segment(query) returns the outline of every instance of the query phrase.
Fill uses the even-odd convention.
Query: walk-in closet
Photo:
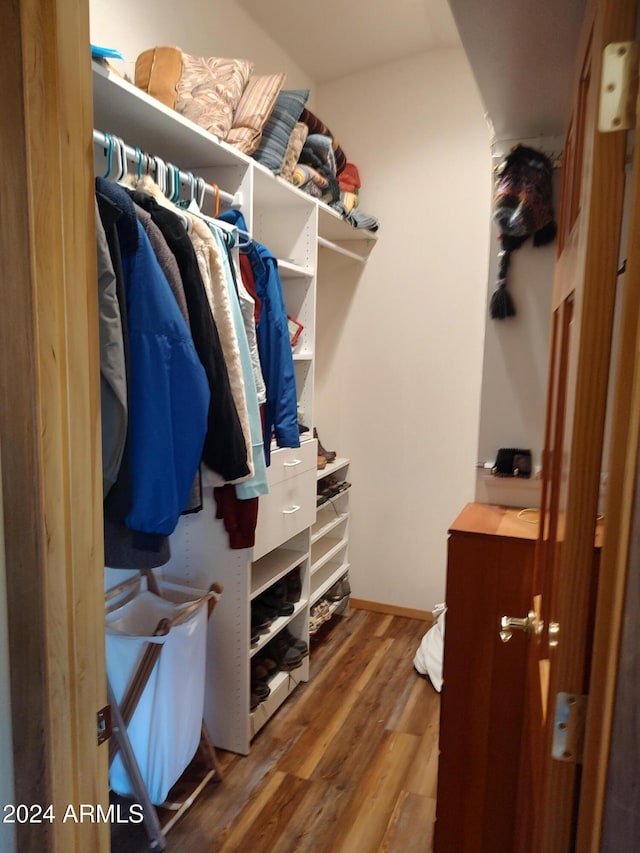
[[[184,851],[453,853],[630,850],[637,833],[634,722],[637,662],[633,640],[639,390],[637,252],[640,162],[636,153],[637,0],[564,0],[530,9],[500,0],[489,9],[470,0],[329,1],[315,8],[289,0],[38,0],[15,0],[3,18],[0,228],[0,759],[0,847],[3,853]]]

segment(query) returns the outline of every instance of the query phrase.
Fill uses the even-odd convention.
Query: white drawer
[[[316,489],[317,481],[315,465],[313,468],[272,486],[269,495],[260,498],[253,556],[254,561],[269,552],[314,523],[316,511]]]
[[[271,461],[268,470],[269,485],[274,486],[278,483],[295,478],[302,473],[317,468],[317,444],[316,439],[302,441],[299,448],[279,448],[271,452]]]

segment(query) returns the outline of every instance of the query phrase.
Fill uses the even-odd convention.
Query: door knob
[[[514,630],[524,631],[530,637],[539,638],[543,630],[544,624],[534,611],[530,610],[528,614],[525,618],[519,618],[506,616],[502,616],[500,620],[500,630],[499,635],[502,642],[506,643],[510,641],[513,635]]]

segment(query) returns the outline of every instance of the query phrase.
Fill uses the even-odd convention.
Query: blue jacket
[[[260,319],[256,327],[259,354],[266,387],[266,400],[264,412],[264,443],[266,460],[270,461],[270,443],[273,435],[279,447],[298,447],[300,443],[297,415],[297,398],[295,372],[289,334],[287,313],[276,258],[267,247],[253,240],[247,251],[255,281],[256,292],[262,303]],[[246,231],[246,223],[241,212],[237,210],[229,210],[221,214],[220,218]]]
[[[167,535],[173,531],[186,504],[201,457],[206,430],[210,395],[206,374],[195,351],[191,335],[142,226],[136,218],[133,203],[127,192],[113,183],[98,178],[97,189],[117,205],[123,213],[117,223],[126,298],[130,352],[128,381],[129,389],[128,470],[123,472],[121,479],[127,492],[124,522],[131,529],[145,533]]]

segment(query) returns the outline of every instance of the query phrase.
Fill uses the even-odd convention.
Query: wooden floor
[[[182,853],[213,853],[218,850],[245,853],[419,853],[431,852],[436,791],[439,696],[428,681],[416,673],[411,662],[427,626],[423,621],[353,609],[345,616],[328,622],[311,649],[311,680],[297,689],[253,741],[250,756],[244,757],[218,751],[225,779],[211,785],[167,836],[167,850]],[[127,827],[122,834],[112,836],[112,853],[140,853],[149,848],[143,831]]]

